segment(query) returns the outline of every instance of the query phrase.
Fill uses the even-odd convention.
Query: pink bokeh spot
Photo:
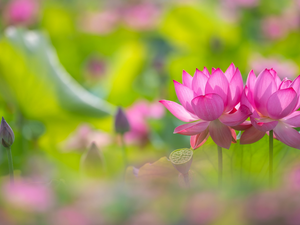
[[[49,209],[53,202],[53,196],[52,192],[49,188],[44,185],[29,183],[24,180],[16,180],[13,186],[9,183],[5,183],[2,188],[3,193],[3,197],[6,202],[10,204],[14,207],[23,209],[24,210],[39,212],[43,212]]]
[[[124,9],[123,14],[124,23],[128,26],[134,29],[139,30],[148,30],[154,28],[158,22],[158,19],[160,14],[160,10],[156,5],[148,3],[142,3],[140,4],[134,5]]]
[[[130,131],[125,134],[125,138],[128,143],[135,143],[137,142],[142,143],[147,140],[149,132],[149,126],[147,122],[147,120],[152,119],[159,119],[163,117],[165,113],[165,111],[162,105],[158,103],[150,103],[144,100],[140,100],[135,103],[125,111],[130,125]]]
[[[8,5],[5,13],[9,24],[18,25],[31,25],[35,20],[37,16],[38,10],[38,5],[36,1],[34,0],[13,0],[15,1],[11,1]]]
[[[106,146],[112,143],[112,136],[108,133],[99,130],[95,130],[91,128],[88,124],[81,124],[74,133],[70,135],[68,139],[65,142],[62,147],[63,151],[67,152],[75,150],[83,150],[89,147],[93,141],[99,149]]]
[[[258,73],[266,68],[272,68],[276,71],[277,71],[279,78],[283,79],[284,78],[286,77],[290,79],[294,77],[298,73],[299,69],[296,63],[291,60],[287,60],[277,56],[274,56],[266,58],[258,54],[252,56],[249,62],[249,66],[253,69],[255,73]]]
[[[62,208],[55,212],[54,216],[53,214],[51,221],[52,219],[53,224],[58,225],[90,225],[92,224],[90,220],[88,218],[82,211],[82,210],[72,206],[67,206],[63,208]]]

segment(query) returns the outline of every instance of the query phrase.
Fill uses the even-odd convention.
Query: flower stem
[[[186,187],[190,188],[190,183],[189,172],[185,173],[187,174],[182,174],[182,175],[184,179],[184,181],[186,185]]]
[[[269,131],[269,185],[271,186],[273,183],[273,130]]]
[[[218,184],[220,188],[222,185],[223,168],[222,155],[222,148],[220,146],[216,146],[218,147]]]
[[[123,152],[123,157],[125,170],[125,172],[128,165],[127,153],[126,148],[124,137],[124,136],[123,134],[119,135],[121,136],[121,144]]]
[[[6,147],[8,159],[9,170],[10,178],[10,182],[12,186],[14,183],[14,174],[13,161],[12,156],[11,149],[10,147]]]

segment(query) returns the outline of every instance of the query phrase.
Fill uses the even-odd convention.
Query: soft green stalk
[[[216,146],[218,147],[218,184],[220,188],[222,186],[223,172],[223,168],[222,149],[220,146]]]
[[[273,183],[273,130],[269,131],[269,185],[271,186]]]
[[[10,182],[13,186],[14,180],[14,174],[13,161],[12,157],[11,148],[9,147],[4,148],[6,149],[8,158],[9,170],[10,178]]]
[[[123,157],[125,170],[125,172],[128,165],[127,153],[126,148],[124,137],[124,136],[123,134],[119,135],[121,136],[121,144],[123,152]]]
[[[182,175],[184,179],[184,181],[187,187],[190,188],[190,183],[189,172],[185,173],[187,174],[182,174]]]

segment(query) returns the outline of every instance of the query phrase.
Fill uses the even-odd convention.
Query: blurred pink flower
[[[92,58],[87,60],[86,67],[85,69],[88,76],[90,78],[93,80],[100,78],[105,74],[106,69],[106,65],[105,61],[98,58]]]
[[[241,8],[239,7],[247,8],[251,8],[257,6],[259,4],[259,0],[221,0],[223,4],[227,6],[229,8]]]
[[[290,172],[285,176],[285,183],[289,189],[294,190],[300,191],[300,169],[299,165],[295,166],[294,166]]]
[[[29,183],[24,180],[16,180],[13,186],[8,182],[3,185],[2,190],[3,199],[9,204],[10,204],[14,207],[27,211],[43,212],[47,210],[52,206],[53,202],[53,196],[52,192],[48,187],[38,184]]]
[[[264,18],[262,22],[262,30],[265,36],[270,39],[277,39],[284,38],[291,31],[298,29],[300,24],[300,18],[298,10],[294,8],[288,8],[283,11],[281,15],[271,16]]]
[[[92,224],[88,217],[82,212],[82,209],[78,209],[75,207],[71,206],[67,206],[63,208],[62,208],[55,212],[55,214],[51,216],[51,220],[52,224],[59,225],[88,225]]]
[[[112,141],[112,137],[107,133],[95,130],[92,129],[89,125],[85,124],[83,124],[78,127],[74,134],[71,135],[66,141],[63,146],[64,151],[81,150],[88,148],[91,144],[93,142],[95,143],[98,148],[100,148],[108,145],[113,142]]]
[[[86,32],[91,33],[103,35],[108,34],[114,31],[119,21],[119,15],[118,11],[112,9],[112,10],[107,9],[107,10],[100,12],[91,13],[87,13],[83,15],[79,22],[80,29]]]
[[[277,224],[276,221],[281,221],[283,209],[283,204],[281,195],[277,192],[263,192],[249,198],[245,205],[244,211],[244,215],[247,220],[248,221],[252,224]]]
[[[130,143],[138,142],[142,143],[146,141],[148,139],[149,131],[149,126],[147,122],[148,119],[159,119],[163,117],[165,112],[163,106],[162,106],[158,103],[151,103],[142,100],[135,103],[129,108],[126,110],[126,114],[130,125],[130,131],[125,134],[125,136],[126,140]]]
[[[262,30],[264,34],[267,38],[274,39],[278,39],[282,38],[286,36],[288,32],[288,28],[284,22],[281,17],[277,16],[271,16],[263,19],[262,24]]]
[[[219,13],[222,15],[223,19],[227,20],[229,22],[233,22],[238,23],[239,21],[240,16],[242,12],[241,9],[244,8],[253,8],[257,6],[258,6],[260,0],[219,0],[220,2],[219,7]]]
[[[251,67],[255,73],[258,73],[266,68],[272,68],[276,71],[277,71],[278,76],[282,79],[286,77],[289,78],[293,78],[298,71],[299,70],[297,64],[295,63],[291,60],[286,60],[282,59],[279,57],[273,57],[265,58],[258,54],[252,56],[249,62],[250,69]]]
[[[178,171],[174,168],[172,164],[166,157],[163,157],[158,160],[152,163],[147,163],[142,166],[137,170],[136,168],[132,171],[136,173],[136,177],[141,180],[145,181],[146,180],[160,180],[164,182],[171,180],[175,180],[178,176]]]
[[[203,193],[199,194],[193,195],[187,203],[186,208],[186,219],[187,219],[189,223],[188,224],[202,225],[211,224],[220,218],[221,214],[223,211],[223,205],[221,201],[212,193]]]
[[[284,10],[282,15],[282,19],[287,27],[290,29],[288,30],[297,30],[299,28],[300,24],[300,18],[298,8],[297,10],[294,6],[293,8],[288,8]]]
[[[36,1],[34,0],[12,0],[14,1],[10,1],[6,8],[5,15],[8,24],[17,25],[30,25],[35,22],[38,12],[38,5]]]
[[[134,215],[131,216],[128,222],[124,223],[124,225],[161,225],[165,224],[160,218],[158,213],[152,212],[150,210],[146,210],[144,211],[140,211]]]
[[[264,69],[257,78],[252,70],[249,74],[241,102],[249,107],[254,112],[250,117],[253,126],[245,131],[242,135],[240,143],[243,144],[247,144],[255,142],[261,139],[267,131],[273,130],[276,138],[287,145],[295,148],[300,149],[300,135],[297,130],[293,129],[296,127],[300,127],[300,111],[296,111],[300,105],[300,75],[293,81],[286,78],[282,80],[278,77],[276,71],[272,69]]]
[[[134,29],[139,30],[148,30],[153,28],[158,22],[159,17],[161,12],[160,13],[160,9],[156,5],[148,3],[139,3],[141,4],[134,5],[124,9],[123,15],[123,19],[125,23],[125,24]]]
[[[218,146],[229,149],[232,141],[235,141],[235,131],[229,127],[239,125],[245,121],[251,113],[247,106],[243,105],[239,106],[239,104],[243,90],[243,82],[241,74],[238,68],[231,64],[224,74],[220,69],[213,69],[211,75],[205,67],[202,73],[197,68],[194,77],[193,77],[183,70],[183,84],[182,84],[174,80],[175,90],[181,105],[171,101],[163,100],[160,101],[174,116],[183,121],[188,123],[180,126],[175,129],[174,133],[191,136],[191,146],[195,149],[205,142],[209,135]]]

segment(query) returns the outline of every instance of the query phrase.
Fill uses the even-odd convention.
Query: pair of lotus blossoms
[[[241,136],[240,140],[240,144],[250,144],[260,140],[267,133],[285,144],[294,148],[300,149],[300,134],[293,128],[300,127],[300,111],[297,111],[300,105],[300,75],[293,81],[286,78],[282,80],[278,77],[276,71],[272,69],[266,69],[259,74],[257,78],[252,70],[248,76],[245,87],[239,69],[232,63],[224,74],[221,69],[212,69],[211,75],[206,67],[202,72],[197,69],[193,77],[183,70],[182,84],[174,80],[175,89],[178,99],[181,105],[173,101],[163,100],[159,101],[175,116],[187,124],[176,127],[174,133],[191,136],[190,141],[191,147],[195,149],[203,145],[208,138],[210,136],[219,147],[229,149],[232,142],[236,142],[236,135],[235,130],[244,131]]]

